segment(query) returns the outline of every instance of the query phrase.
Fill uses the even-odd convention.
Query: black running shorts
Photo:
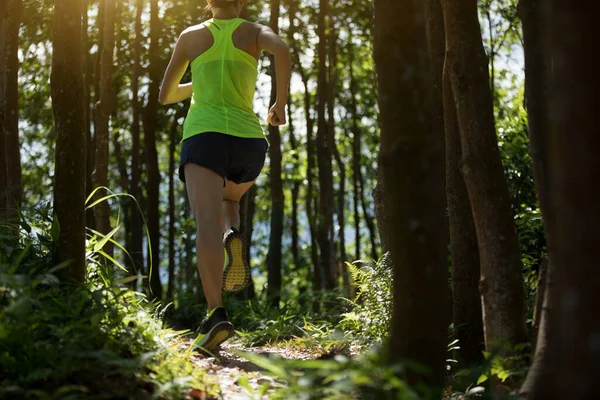
[[[243,138],[215,132],[208,132],[195,135],[183,141],[180,158],[179,175],[180,180],[185,182],[184,166],[188,163],[192,163],[210,169],[225,179],[237,184],[254,181],[259,175],[264,165],[268,146],[267,140],[263,138]]]

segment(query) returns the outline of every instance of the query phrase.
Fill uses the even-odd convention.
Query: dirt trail
[[[316,359],[318,355],[305,350],[266,346],[262,347],[246,348],[240,342],[232,341],[223,345],[216,359],[212,357],[207,357],[196,352],[192,359],[193,363],[204,370],[211,376],[216,377],[221,391],[221,399],[230,400],[240,400],[255,399],[260,388],[267,382],[271,389],[284,384],[265,374],[263,369],[245,359],[234,354],[236,350],[251,352],[262,355],[275,354],[282,358],[301,360]],[[238,380],[241,376],[245,376],[254,393],[250,393],[247,389],[239,384]]]

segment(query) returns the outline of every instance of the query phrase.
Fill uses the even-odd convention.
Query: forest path
[[[275,355],[285,359],[296,360],[308,360],[318,358],[320,354],[303,349],[292,348],[280,346],[244,347],[240,342],[233,339],[223,345],[216,357],[207,357],[195,351],[191,361],[197,366],[207,372],[210,377],[215,377],[220,388],[220,399],[229,400],[237,400],[258,399],[261,387],[266,384],[271,389],[284,386],[285,383],[275,379],[265,373],[264,369],[237,355],[236,351],[250,352],[264,356]],[[245,377],[252,390],[252,393],[238,381],[241,377]],[[193,343],[190,338],[189,344]],[[268,398],[268,395],[261,398]]]

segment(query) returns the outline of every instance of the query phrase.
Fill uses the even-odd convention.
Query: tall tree
[[[254,184],[247,193],[242,198],[240,204],[240,231],[244,237],[248,246],[246,254],[248,258],[248,262],[250,265],[251,257],[251,249],[253,230],[254,227],[253,222],[256,209],[256,196],[257,188]],[[250,276],[250,284],[241,293],[244,299],[254,299],[256,295],[253,278]]]
[[[480,266],[477,239],[469,200],[464,182],[460,172],[461,144],[452,89],[448,70],[444,69],[445,51],[445,39],[443,15],[440,0],[428,0],[426,4],[428,33],[430,53],[433,70],[435,117],[435,129],[445,133],[446,155],[446,188],[452,267],[452,316],[460,348],[459,353],[461,360],[470,366],[483,361],[483,328],[481,306],[481,298],[479,290]]]
[[[328,14],[329,0],[319,0],[318,30],[319,39],[318,50],[319,67],[317,87],[318,98],[317,115],[317,158],[319,182],[319,209],[317,222],[317,239],[320,252],[319,267],[323,275],[320,289],[333,289],[336,285],[332,256],[333,240],[331,236],[333,220],[333,186],[332,163],[332,152],[326,117],[328,98],[327,63],[327,51],[326,18]]]
[[[90,50],[93,44],[89,37],[89,21],[88,14],[90,6],[95,0],[86,0],[84,6],[82,24],[82,40],[84,67],[86,99],[85,106],[86,146],[86,199],[93,189],[92,177],[95,165],[95,151],[94,140],[91,127],[92,121],[92,94],[94,71]],[[94,208],[86,209],[86,227],[95,229],[94,214]],[[103,42],[103,38],[99,38],[100,42]]]
[[[281,290],[282,264],[282,243],[285,200],[283,191],[281,141],[280,131],[278,126],[269,125],[269,140],[270,144],[269,149],[270,171],[269,177],[271,197],[271,224],[269,245],[269,249],[267,258],[268,272],[268,283],[267,294],[275,307],[279,307],[280,294]],[[280,0],[271,0],[271,12],[269,25],[277,35],[279,31]],[[270,55],[271,95],[269,106],[271,107],[277,99],[276,73],[274,57]]]
[[[112,81],[115,35],[115,0],[102,0],[100,6],[103,10],[103,44],[100,65],[100,97],[96,105],[95,126],[95,143],[96,147],[94,171],[92,177],[94,188],[103,187],[108,187],[109,139],[109,119],[113,108]],[[95,206],[95,226],[97,231],[104,235],[110,233],[110,210],[108,201],[103,201]],[[101,191],[97,193],[97,199],[102,197],[104,193]]]
[[[150,41],[149,50],[150,58],[149,75],[150,79],[148,91],[148,101],[145,108],[144,123],[144,146],[146,155],[147,193],[147,219],[149,235],[149,247],[148,252],[151,256],[151,270],[149,280],[152,298],[160,299],[162,295],[162,285],[159,271],[160,263],[160,232],[159,197],[160,175],[156,143],[156,132],[158,127],[157,114],[157,109],[161,69],[161,54],[159,50],[160,26],[158,0],[150,0]]]
[[[444,364],[446,348],[448,286],[447,281],[447,231],[445,227],[444,164],[444,143],[442,133],[433,130],[431,98],[433,94],[427,45],[424,4],[417,0],[375,0],[375,62],[378,75],[379,101],[381,121],[381,144],[380,163],[386,185],[384,195],[387,217],[383,229],[391,239],[390,250],[394,267],[394,298],[388,361],[395,363],[407,358],[429,368],[429,374],[419,375],[410,372],[408,378],[411,383],[422,381],[441,390],[444,378]]]
[[[139,80],[141,73],[142,21],[142,13],[144,6],[144,0],[136,0],[135,35],[133,45],[133,70],[131,82],[132,102],[132,118],[131,135],[132,139],[131,156],[131,168],[130,193],[139,203],[141,200],[141,187],[140,128],[140,107],[138,91],[139,91]],[[129,251],[132,257],[133,263],[130,273],[134,274],[139,273],[143,273],[144,269],[143,250],[143,223],[142,216],[138,207],[133,206],[131,210],[131,248]]]
[[[589,188],[600,179],[600,164],[597,154],[600,149],[600,143],[594,123],[596,110],[594,99],[600,87],[594,67],[588,60],[589,48],[594,45],[598,7],[594,2],[576,3],[555,1],[543,2],[523,0],[519,9],[524,31],[527,103],[533,163],[538,195],[544,216],[549,254],[548,274],[541,326],[540,325],[534,362],[520,394],[529,399],[567,398],[576,400],[594,398],[596,385],[600,378],[600,353],[597,339],[600,335],[600,324],[594,309],[600,298],[595,282],[599,278],[596,256],[600,234],[599,194]]]
[[[298,205],[300,186],[300,181],[295,175],[291,181],[291,198],[292,204],[291,227],[291,249],[294,266],[296,269],[300,268],[299,239],[299,230],[298,217],[299,203]],[[294,170],[298,169],[300,165],[298,152],[299,150],[295,132],[295,127],[292,108],[293,104],[292,97],[290,94],[288,99],[288,124],[289,128],[288,132],[290,145],[290,148],[293,154],[293,160]]]
[[[460,133],[462,157],[461,169],[471,204],[478,241],[481,266],[481,289],[486,349],[493,352],[504,342],[513,346],[528,340],[525,322],[524,290],[522,284],[520,250],[511,209],[511,201],[497,143],[491,91],[489,85],[487,61],[482,42],[476,0],[442,0],[446,35],[447,53],[446,61],[454,96]]]
[[[18,101],[18,73],[19,63],[18,56],[20,20],[23,8],[22,0],[6,0],[0,7],[0,147],[3,147],[0,151],[0,220],[3,216],[8,220],[13,221],[17,219],[22,199],[22,177],[18,126],[19,122]]]
[[[51,80],[52,103],[54,114],[56,136],[54,198],[54,211],[60,231],[58,241],[57,258],[59,262],[70,261],[66,269],[67,276],[82,283],[85,278],[85,218],[84,203],[85,199],[86,143],[85,110],[85,91],[83,69],[81,30],[82,18],[82,2],[78,0],[55,0],[53,31],[53,46]]]
[[[322,275],[321,267],[319,263],[317,241],[317,225],[315,215],[316,209],[315,204],[314,181],[314,169],[315,165],[314,150],[314,140],[313,136],[314,128],[314,119],[311,114],[312,97],[309,87],[309,74],[303,66],[300,60],[300,50],[297,42],[295,38],[295,34],[298,30],[296,14],[298,10],[298,0],[290,0],[289,10],[290,20],[289,37],[291,42],[293,69],[299,73],[303,84],[303,100],[306,131],[306,178],[307,184],[305,198],[305,205],[310,234],[311,248],[311,258],[313,273],[313,289],[321,289]]]
[[[346,171],[345,163],[339,150],[337,144],[335,132],[335,109],[336,87],[338,78],[337,63],[337,48],[336,43],[338,39],[335,24],[334,15],[337,5],[336,1],[328,10],[329,29],[328,52],[328,82],[327,97],[328,113],[327,128],[329,136],[329,145],[333,152],[339,174],[339,185],[337,195],[337,217],[339,237],[339,259],[335,266],[339,265],[346,293],[349,295],[349,277],[346,263],[345,219]],[[337,281],[337,268],[334,268],[335,275]]]
[[[180,108],[173,118],[170,131],[168,151],[169,157],[169,165],[168,169],[169,173],[168,190],[169,215],[168,234],[168,275],[167,298],[172,300],[175,287],[175,217],[176,211],[174,178],[175,180],[175,156],[179,125],[178,120],[185,116],[185,108]]]

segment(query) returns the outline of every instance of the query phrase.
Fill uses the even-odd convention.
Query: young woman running
[[[246,246],[240,233],[239,201],[255,182],[263,167],[268,146],[262,127],[253,110],[253,101],[257,77],[257,62],[263,49],[274,56],[277,81],[277,100],[269,111],[267,122],[276,126],[286,124],[285,109],[290,78],[290,62],[289,47],[270,28],[238,18],[246,0],[208,0],[207,8],[213,15],[212,19],[184,30],[177,41],[174,52],[165,73],[160,92],[160,103],[165,104],[177,103],[191,97],[191,105],[184,124],[179,176],[185,184],[197,228],[197,261],[203,288],[208,304],[208,315],[202,322],[196,344],[204,349],[212,351],[233,335],[233,327],[222,304],[221,289],[229,292],[242,289],[249,283],[250,271],[246,256]],[[183,84],[179,82],[191,63],[192,82]]]

